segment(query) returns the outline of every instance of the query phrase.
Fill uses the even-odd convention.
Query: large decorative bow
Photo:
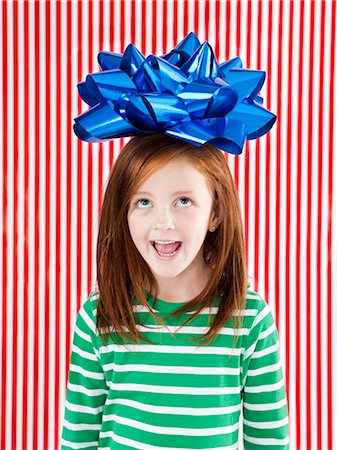
[[[81,140],[92,142],[102,142],[120,137],[154,134],[165,134],[199,146],[207,142],[229,153],[240,154],[246,139],[255,139],[268,132],[276,120],[276,116],[261,106],[264,100],[258,95],[265,79],[265,72],[257,70],[243,69],[241,60],[238,56],[219,65],[211,47],[207,42],[201,45],[195,33],[190,33],[169,53],[160,57],[151,55],[146,58],[131,43],[126,49],[123,55],[105,51],[98,53],[98,61],[102,71],[87,75],[86,81],[78,84],[79,95],[91,108],[75,118],[74,131]]]

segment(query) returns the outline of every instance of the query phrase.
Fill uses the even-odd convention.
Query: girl
[[[161,135],[134,137],[122,151],[114,164],[106,190],[101,213],[97,246],[97,266],[98,290],[90,294],[78,313],[72,348],[62,436],[62,449],[238,449],[240,406],[243,410],[243,440],[245,449],[288,449],[288,410],[279,350],[278,335],[269,305],[247,284],[242,222],[239,201],[234,182],[222,151],[208,144],[197,147],[189,143]]]

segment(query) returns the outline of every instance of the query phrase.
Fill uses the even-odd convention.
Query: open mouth
[[[160,241],[150,241],[152,245],[156,251],[159,256],[166,257],[171,257],[175,255],[181,247],[182,243],[181,241],[166,241],[168,242]]]

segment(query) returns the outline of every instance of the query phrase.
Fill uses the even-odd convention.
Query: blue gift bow
[[[229,153],[240,154],[246,139],[255,139],[267,133],[276,121],[276,115],[262,107],[263,99],[258,95],[265,80],[265,71],[242,69],[242,62],[238,56],[219,65],[211,47],[206,41],[202,46],[193,32],[188,35],[169,53],[160,57],[149,55],[146,59],[131,43],[122,55],[105,51],[99,52],[98,61],[102,71],[87,75],[86,81],[78,84],[79,95],[91,108],[75,118],[74,132],[82,140],[89,142],[102,142],[120,137],[155,134],[159,133],[177,138],[199,146],[207,142]]]

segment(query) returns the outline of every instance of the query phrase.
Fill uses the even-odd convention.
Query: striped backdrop
[[[77,310],[96,286],[95,250],[99,211],[108,174],[124,140],[101,144],[88,144],[78,140],[72,130],[73,118],[88,108],[79,98],[76,85],[90,72],[98,71],[97,54],[101,49],[122,52],[131,41],[144,53],[165,54],[190,31],[196,31],[201,41],[209,40],[220,62],[240,54],[245,67],[266,70],[268,75],[262,93],[266,107],[277,114],[278,120],[269,135],[246,145],[241,156],[226,155],[239,189],[246,235],[248,268],[252,286],[270,303],[278,328],[289,403],[291,449],[337,449],[337,253],[336,76],[336,1],[131,1],[2,1],[0,7],[0,50],[3,69],[0,74],[1,104],[0,136],[1,142],[1,171],[0,210],[1,248],[0,261],[1,283],[1,393],[0,449],[59,449],[72,336]]]

